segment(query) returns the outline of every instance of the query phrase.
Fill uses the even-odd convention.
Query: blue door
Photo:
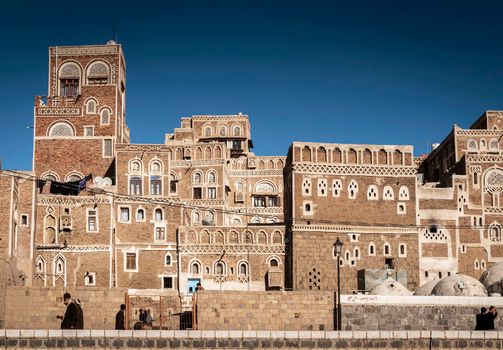
[[[201,279],[197,278],[189,278],[188,281],[188,293],[191,294],[195,292],[197,284],[201,282]]]

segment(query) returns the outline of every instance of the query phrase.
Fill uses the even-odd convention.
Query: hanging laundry
[[[81,190],[85,189],[88,180],[92,179],[92,174],[89,175],[81,179],[76,181],[66,182],[61,182],[51,181],[50,193],[53,194],[67,195],[71,195],[75,196],[79,194]]]

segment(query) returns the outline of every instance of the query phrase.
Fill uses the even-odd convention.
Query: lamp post
[[[342,249],[343,243],[339,238],[338,236],[337,239],[333,246],[334,246],[335,256],[336,254],[337,260],[337,330],[340,331],[341,329],[341,320],[342,318],[341,305],[340,290],[341,292],[340,283],[340,257]]]

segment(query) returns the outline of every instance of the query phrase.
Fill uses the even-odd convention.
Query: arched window
[[[361,258],[360,254],[360,250],[359,247],[355,247],[353,250],[353,256],[356,257],[354,258],[359,260]]]
[[[170,253],[166,253],[164,261],[164,265],[167,266],[171,266],[172,262],[172,257]]]
[[[243,191],[244,189],[244,182],[242,181],[236,181],[235,186],[236,190],[239,191]]]
[[[481,139],[480,142],[480,149],[482,150],[486,150],[487,146],[486,148],[487,144],[486,146],[486,141],[485,139]]]
[[[142,165],[140,161],[138,160],[134,160],[130,162],[129,168],[129,172],[132,173],[140,173],[142,169]]]
[[[62,65],[59,71],[60,95],[65,97],[76,96],[79,94],[79,85],[81,73],[80,68],[76,63],[70,62]]]
[[[474,262],[474,266],[475,270],[479,270],[480,268],[480,264],[477,258]]]
[[[214,171],[210,171],[208,174],[208,183],[212,184],[216,183],[216,173]]]
[[[497,224],[491,224],[489,228],[489,237],[490,241],[499,242],[501,241],[501,226]]]
[[[109,69],[108,64],[100,61],[99,62],[95,62],[90,65],[87,71],[87,80],[89,85],[101,85],[108,84]]]
[[[205,126],[204,129],[204,137],[211,137],[212,133],[212,127],[210,126]]]
[[[45,261],[42,256],[38,256],[36,260],[35,266],[35,270],[36,274],[45,274]]]
[[[158,208],[156,210],[155,208],[154,215],[154,220],[157,221],[162,221],[163,219],[163,213],[162,209]]]
[[[110,122],[110,117],[111,113],[110,109],[106,108],[102,108],[100,112],[101,117],[100,122],[103,125],[108,125]]]
[[[226,136],[227,132],[227,127],[225,125],[221,125],[218,130],[219,130],[218,132],[220,137],[222,137]]]
[[[139,221],[140,222],[145,220],[145,213],[144,209],[140,208],[137,210],[136,217],[136,221]]]
[[[233,136],[241,136],[241,126],[237,125],[233,126]]]
[[[497,151],[499,148],[498,140],[496,139],[491,139],[489,142],[489,150],[493,151]]]
[[[190,273],[194,275],[196,275],[200,274],[201,270],[201,266],[199,262],[197,261],[193,261],[190,266]]]
[[[356,198],[356,195],[358,191],[358,185],[356,181],[355,180],[351,180],[350,184],[348,186],[348,196],[351,200],[352,199]]]
[[[156,160],[154,161],[152,161],[150,165],[150,172],[153,174],[160,174],[162,171],[162,165],[160,161]]]
[[[393,200],[394,198],[394,192],[391,186],[385,186],[383,190],[383,199],[386,200]]]
[[[375,245],[372,241],[371,243],[369,243],[368,251],[368,255],[371,256],[375,256],[376,254]]]
[[[468,142],[468,151],[477,151],[477,141],[472,139],[471,138]]]
[[[71,172],[65,177],[65,181],[68,182],[73,182],[82,180],[84,176],[83,175],[76,172]]]
[[[242,262],[239,264],[238,273],[241,276],[248,276],[249,271],[248,264],[246,262]]]
[[[409,200],[409,191],[407,186],[401,186],[399,190],[399,200]]]
[[[383,254],[386,255],[390,255],[391,251],[391,247],[389,243],[385,243],[383,247]]]
[[[66,122],[57,122],[50,127],[49,132],[49,136],[54,137],[68,137],[75,136],[74,127],[70,123]]]
[[[193,212],[192,213],[192,224],[195,225],[199,225],[201,222],[201,218],[200,213],[199,211],[195,211]]]
[[[89,99],[86,104],[86,114],[95,114],[96,112],[96,104],[97,104],[96,100],[92,99]]]
[[[370,200],[378,200],[378,191],[376,186],[374,185],[370,185],[367,192],[367,199]]]
[[[206,223],[211,225],[214,224],[215,220],[215,215],[213,211],[207,211],[205,214],[205,219]]]
[[[279,265],[279,261],[275,258],[271,258],[269,262],[269,266],[272,267],[278,267]]]
[[[224,275],[225,273],[225,265],[223,261],[217,261],[214,266],[214,274],[217,275]]]
[[[196,184],[200,184],[202,181],[202,174],[199,172],[195,172],[193,176],[193,183]]]

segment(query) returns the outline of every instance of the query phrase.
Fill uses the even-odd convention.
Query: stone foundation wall
[[[313,331],[334,329],[334,293],[330,292],[235,292],[203,291],[198,293],[197,306],[198,330],[258,330]],[[355,331],[426,330],[438,330],[461,331],[474,329],[476,315],[482,306],[488,307],[492,304],[502,311],[503,307],[503,298],[473,297],[445,297],[342,295],[341,299],[342,305],[342,330]],[[497,330],[500,323],[497,318],[495,324]]]
[[[48,348],[71,349],[121,348],[138,349],[166,348],[191,349],[195,348],[204,349],[226,348],[237,349],[287,349],[291,348],[300,349],[323,349],[330,348],[359,349],[390,349],[395,348],[418,349],[500,349],[503,345],[503,332],[434,332],[417,331],[373,332],[325,332],[315,331],[311,332],[253,331],[121,331],[102,331],[83,330],[79,331],[43,330],[0,330],[0,347],[13,348]]]

